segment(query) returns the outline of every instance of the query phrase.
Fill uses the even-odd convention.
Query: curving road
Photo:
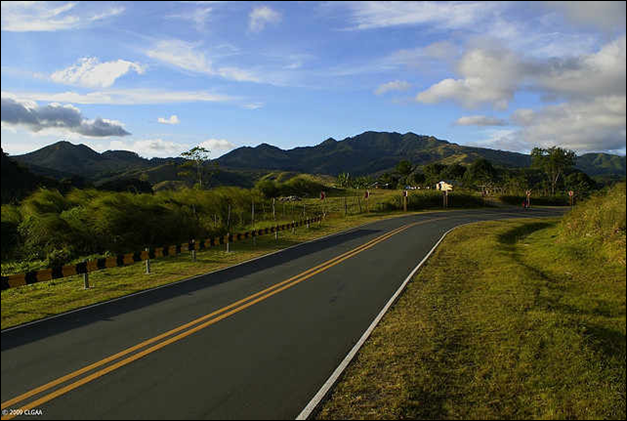
[[[557,216],[560,210],[536,209],[529,211],[500,209],[463,211],[406,216],[369,224],[214,273],[14,329],[3,331],[1,335],[1,397],[4,420],[23,411],[30,413],[17,418],[60,419],[294,419],[321,387],[411,271],[447,230],[459,225],[476,221],[518,217]]]

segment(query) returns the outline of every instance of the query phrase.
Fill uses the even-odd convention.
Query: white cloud
[[[252,82],[261,82],[260,78],[248,70],[228,66],[215,68],[211,60],[207,58],[204,52],[198,49],[199,44],[186,42],[181,40],[164,40],[159,42],[150,50],[146,51],[146,55],[152,58],[191,72],[205,74],[211,76],[219,76],[229,80]]]
[[[208,139],[197,145],[199,146],[208,149],[214,157],[218,157],[231,150],[236,148],[237,146],[230,142],[224,139]]]
[[[150,158],[155,157],[162,157],[162,158],[178,156],[182,152],[190,148],[186,145],[161,139],[160,137],[155,139],[148,139],[132,141],[118,141],[120,140],[111,141],[108,146],[103,147],[106,149],[113,150],[123,150],[136,152],[141,156]],[[99,149],[103,149],[102,145]]]
[[[503,126],[508,125],[507,121],[498,118],[480,115],[476,115],[474,116],[464,116],[458,119],[455,123],[456,125],[467,126]]]
[[[3,95],[1,102],[1,117],[3,125],[24,127],[33,132],[40,132],[44,130],[63,133],[68,132],[76,133],[84,136],[95,137],[122,136],[130,135],[120,122],[101,118],[90,120],[83,117],[79,109],[71,105],[65,105],[54,103],[41,107],[31,100],[22,100],[12,97]]]
[[[31,1],[2,1],[1,6],[1,27],[2,31],[24,32],[35,31],[50,31],[67,30],[81,28],[87,26],[91,23],[121,14],[126,10],[122,7],[115,7],[104,10],[94,14],[84,14],[76,13],[70,14],[70,12],[76,12],[76,6],[80,3],[74,2],[65,3],[59,2]]]
[[[196,49],[198,45],[180,40],[163,40],[158,42],[151,50],[146,51],[146,55],[150,57],[182,69],[198,73],[213,74],[211,61],[206,58],[204,53]]]
[[[497,109],[506,109],[518,90],[527,89],[539,92],[547,98],[583,99],[592,97],[612,95],[618,92],[625,92],[626,78],[625,35],[602,47],[598,52],[564,59],[546,59],[525,57],[512,51],[493,44],[475,47],[465,52],[457,64],[455,69],[463,77],[459,79],[450,78],[440,81],[417,95],[416,100],[425,103],[435,103],[447,100],[453,100],[470,109],[488,104]]]
[[[280,13],[274,10],[267,6],[258,6],[260,7],[255,7],[249,15],[249,30],[253,32],[259,32],[263,30],[267,24],[275,24],[281,21],[282,17]]]
[[[167,16],[167,18],[181,19],[190,21],[194,23],[195,28],[199,31],[205,31],[206,24],[209,19],[212,9],[210,6],[205,8],[198,8],[189,12]]]
[[[145,73],[145,67],[138,63],[122,60],[100,63],[98,58],[93,57],[89,58],[81,58],[78,63],[65,69],[54,72],[50,77],[54,82],[64,84],[93,88],[105,88],[113,85],[116,79],[131,71],[141,74]]]
[[[232,101],[238,98],[225,95],[204,91],[175,91],[144,89],[129,89],[125,90],[116,90],[96,91],[83,94],[71,91],[59,93],[39,92],[22,92],[16,93],[2,92],[2,97],[12,95],[24,99],[34,101],[59,102],[81,104],[137,105],[140,104],[156,104],[179,103],[202,102],[221,102]]]
[[[425,103],[435,103],[446,100],[454,100],[471,109],[487,103],[498,109],[506,109],[519,85],[525,81],[525,65],[515,53],[501,48],[477,48],[466,52],[457,65],[457,70],[464,77],[460,79],[445,79],[417,95],[417,101]]]
[[[489,129],[484,132],[487,138],[476,142],[472,142],[472,146],[488,148],[497,150],[516,151],[522,153],[530,153],[533,147],[534,146],[521,139],[520,131],[513,129]]]
[[[626,71],[627,67],[626,38],[624,34],[619,38],[605,45],[596,53],[581,56],[576,58],[563,60],[554,59],[540,65],[541,69],[537,71],[537,85],[548,93],[560,96],[579,98],[593,96],[613,95],[618,92],[626,92]]]
[[[251,110],[254,110],[262,108],[264,105],[264,104],[260,102],[255,102],[257,103],[250,103],[243,105],[243,108]]]
[[[364,2],[342,2],[342,4],[350,9],[353,26],[351,29],[362,30],[398,26],[430,24],[442,29],[453,29],[472,28],[488,14],[496,6],[490,2],[435,2],[431,1],[417,2],[395,1],[388,2],[374,1],[366,1]]]
[[[521,127],[520,138],[529,145],[547,147],[556,145],[581,152],[590,151],[617,151],[625,148],[626,136],[626,97],[621,95],[599,97],[589,100],[579,100],[545,107],[537,111],[527,109],[517,110],[512,116],[512,121]]]
[[[545,2],[548,6],[552,7],[562,12],[571,22],[588,26],[592,26],[602,30],[620,29],[625,30],[626,5],[624,1],[600,1],[551,1]]]
[[[180,121],[177,115],[173,115],[168,119],[160,117],[158,118],[158,122],[164,124],[175,125],[180,123]]]
[[[388,92],[393,91],[406,91],[411,88],[412,85],[409,82],[397,80],[380,85],[374,92],[377,95],[382,95]]]

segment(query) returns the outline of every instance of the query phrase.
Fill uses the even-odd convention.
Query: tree
[[[351,184],[351,179],[349,173],[340,173],[337,177],[337,181],[338,187],[340,187],[345,188],[350,186]]]
[[[413,179],[414,183],[418,185],[422,185],[425,183],[426,179],[425,174],[424,174],[420,172],[415,172],[413,175]]]
[[[444,178],[458,181],[462,180],[466,172],[466,167],[458,163],[455,163],[448,166],[443,172]]]
[[[206,164],[208,164],[210,151],[203,147],[197,146],[187,151],[182,153],[179,155],[187,160],[178,167],[184,170],[178,173],[179,176],[188,177],[195,180],[195,187],[202,190],[204,187],[204,183],[208,185],[211,177],[217,171],[217,162],[213,161],[213,169],[208,169]]]
[[[577,171],[570,174],[565,177],[565,186],[567,190],[573,190],[579,196],[587,196],[590,192],[596,188],[596,182],[592,179],[586,174],[582,172]]]
[[[494,168],[489,160],[482,158],[472,163],[468,168],[465,174],[467,181],[480,187],[484,191],[488,189],[496,181],[497,173],[496,169]]]
[[[428,184],[432,185],[442,180],[443,176],[443,172],[445,171],[447,167],[445,164],[436,163],[432,163],[424,166],[423,170]]]
[[[414,171],[416,168],[416,166],[413,166],[411,162],[407,160],[402,160],[396,165],[395,169],[398,174],[404,179],[411,175]]]
[[[576,155],[574,151],[553,146],[547,149],[535,147],[531,152],[532,162],[532,167],[539,168],[546,174],[551,188],[552,195],[555,195],[556,187],[561,176],[567,171],[574,167],[576,159]]]

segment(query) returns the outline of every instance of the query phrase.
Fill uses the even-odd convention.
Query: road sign
[[[406,197],[408,197],[408,191],[406,190],[403,191],[403,196]]]
[[[325,193],[323,190],[320,194],[320,199],[323,200],[325,199]]]
[[[526,193],[527,196],[529,197],[531,194],[531,190],[527,190]]]
[[[568,192],[569,196],[572,197],[574,196],[574,190],[573,192],[572,190]]]
[[[365,199],[368,199],[370,194],[368,190],[366,190],[365,193]]]

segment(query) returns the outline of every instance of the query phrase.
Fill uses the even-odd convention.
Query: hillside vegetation
[[[578,244],[582,247],[590,247],[600,250],[607,259],[625,264],[626,246],[626,183],[619,183],[614,186],[596,194],[588,200],[574,208],[564,219],[561,225],[560,235],[563,240],[571,243]]]

